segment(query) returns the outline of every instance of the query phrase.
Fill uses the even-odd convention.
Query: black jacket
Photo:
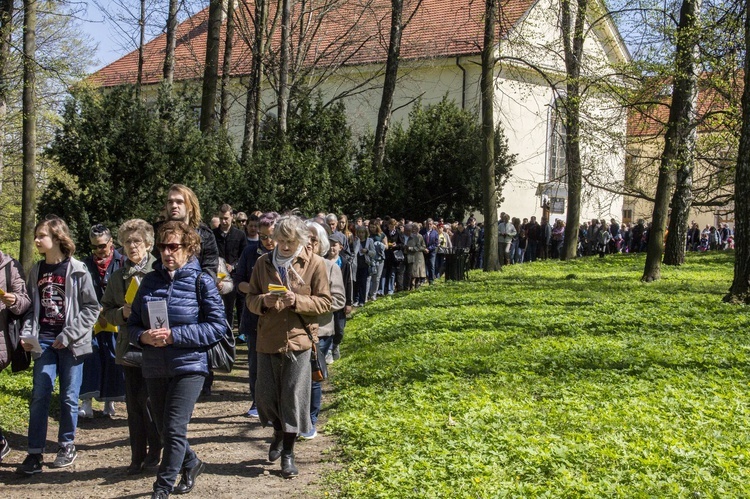
[[[201,239],[201,246],[200,250],[196,256],[200,265],[203,270],[210,271],[215,277],[218,272],[218,259],[219,255],[216,240],[210,228],[202,222],[196,230]],[[161,255],[155,245],[152,253],[158,262],[161,262]],[[155,234],[157,233],[160,226],[166,222],[160,221],[153,224]]]
[[[229,233],[224,234],[219,227],[212,231],[217,245],[218,255],[224,259],[230,266],[235,267],[244,249],[247,245],[247,238],[241,230],[235,227],[230,227]]]

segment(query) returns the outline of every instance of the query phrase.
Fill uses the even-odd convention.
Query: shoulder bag
[[[312,381],[321,382],[327,378],[327,370],[323,368],[322,362],[324,361],[318,354],[318,345],[314,340],[310,327],[301,315],[297,314],[312,344],[310,361],[311,367]]]
[[[231,329],[225,319],[228,332],[218,342],[211,345],[207,351],[208,357],[208,363],[210,371],[216,371],[230,373],[236,360],[236,345],[234,336]],[[196,295],[198,299],[199,309],[202,301],[201,284],[201,272],[196,280]]]

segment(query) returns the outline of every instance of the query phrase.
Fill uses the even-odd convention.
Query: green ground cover
[[[681,268],[663,268],[663,280],[649,284],[640,283],[644,256],[624,256],[511,266],[496,274],[472,273],[470,282],[441,284],[403,296],[370,303],[348,323],[342,359],[335,364],[332,378],[336,391],[326,430],[339,434],[346,466],[330,479],[345,497],[637,497],[750,497],[750,463],[748,389],[750,311],[720,302],[732,282],[732,253],[691,255]]]

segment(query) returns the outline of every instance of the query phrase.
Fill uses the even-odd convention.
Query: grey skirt
[[[258,365],[256,388],[256,402],[261,422],[264,426],[269,422],[280,421],[283,431],[289,433],[305,433],[311,430],[310,410],[311,380],[310,350],[304,351],[291,351],[285,354],[271,354],[257,353]]]

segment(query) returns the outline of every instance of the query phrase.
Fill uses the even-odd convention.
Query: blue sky
[[[87,33],[98,46],[96,57],[99,61],[91,68],[92,72],[116,60],[127,52],[125,49],[121,48],[119,39],[114,35],[103,14],[90,0],[86,0],[87,7],[82,26],[83,30]]]

